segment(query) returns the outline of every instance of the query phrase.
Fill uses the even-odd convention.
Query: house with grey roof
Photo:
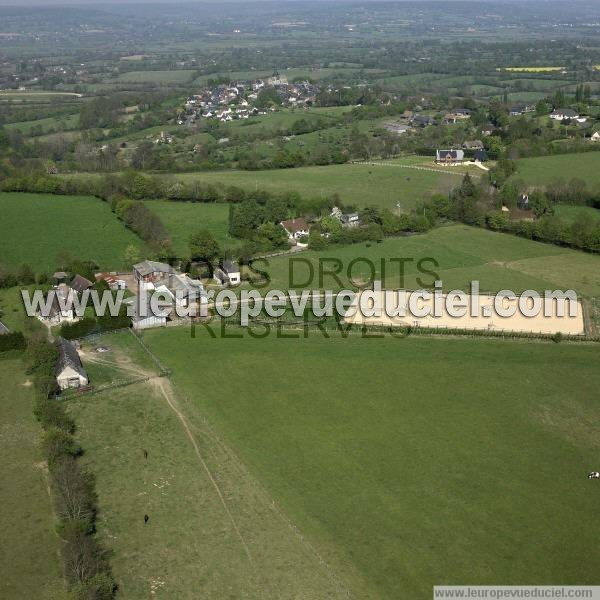
[[[133,274],[137,281],[142,282],[154,282],[166,276],[177,273],[171,265],[155,261],[145,260],[133,266]]]
[[[451,149],[449,150],[436,150],[436,163],[441,164],[446,164],[453,165],[462,163],[464,160],[464,150],[455,150]]]
[[[72,280],[70,286],[77,294],[81,294],[84,291],[91,288],[93,285],[93,283],[84,277],[78,274],[76,274]]]
[[[553,111],[549,116],[551,119],[559,121],[576,119],[579,118],[579,114],[575,110],[569,109],[564,109],[558,108]]]
[[[6,334],[10,333],[10,331],[0,320],[0,335],[6,335]]]
[[[55,368],[55,374],[57,383],[61,390],[74,389],[89,385],[89,379],[86,371],[82,363],[78,352],[73,343],[63,338],[59,338],[58,343],[59,356]]]

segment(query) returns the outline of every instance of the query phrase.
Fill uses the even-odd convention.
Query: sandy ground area
[[[548,302],[548,310],[544,311],[544,298],[540,299],[542,310],[536,316],[528,316],[519,310],[519,297],[504,298],[497,312],[495,308],[495,297],[486,295],[470,296],[465,294],[462,299],[455,298],[452,294],[440,294],[436,302],[433,293],[426,293],[422,299],[417,292],[406,292],[404,297],[396,291],[364,291],[357,295],[344,318],[347,323],[404,326],[416,326],[432,328],[464,329],[544,333],[553,334],[583,335],[585,331],[584,327],[583,308],[580,301],[573,302],[573,317],[569,309],[569,300],[565,301],[564,315],[561,316],[557,302]],[[462,312],[467,312],[462,316],[453,316],[452,306],[456,307],[466,305]],[[396,316],[392,311],[394,307],[405,310],[405,315]],[[510,316],[501,316],[503,308],[515,312]],[[368,308],[382,307],[376,315]],[[422,316],[421,309],[429,308],[429,314]],[[531,299],[525,307],[532,307]]]

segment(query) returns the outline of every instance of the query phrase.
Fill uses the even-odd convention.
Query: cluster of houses
[[[266,111],[255,106],[259,94],[262,89],[269,87],[275,89],[283,105],[290,106],[307,106],[312,104],[315,100],[318,89],[315,85],[307,81],[298,83],[289,83],[286,77],[276,72],[272,76],[266,79],[233,82],[228,85],[218,85],[205,88],[198,93],[187,98],[184,110],[178,117],[178,125],[191,125],[199,118],[215,119],[224,122],[240,119],[247,119],[253,116],[266,115]]]
[[[304,217],[298,217],[280,222],[288,237],[290,244],[299,248],[304,248],[308,246],[307,238],[310,232],[310,225]],[[343,228],[354,228],[360,226],[360,218],[359,214],[355,212],[345,213],[338,207],[333,207],[330,216],[338,220]]]

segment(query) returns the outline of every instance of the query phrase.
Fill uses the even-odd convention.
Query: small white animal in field
[[[600,472],[592,472],[588,474],[588,479],[600,479]]]

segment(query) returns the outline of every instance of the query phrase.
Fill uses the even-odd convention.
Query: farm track
[[[352,598],[350,592],[331,567],[317,550],[288,518],[250,473],[243,463],[219,437],[202,416],[193,420],[187,416],[178,399],[172,382],[165,377],[151,376],[148,381],[156,395],[164,401],[176,416],[231,525],[233,533],[238,540],[249,563],[249,573],[253,580],[246,583],[259,598],[300,598],[310,600],[322,598]]]

